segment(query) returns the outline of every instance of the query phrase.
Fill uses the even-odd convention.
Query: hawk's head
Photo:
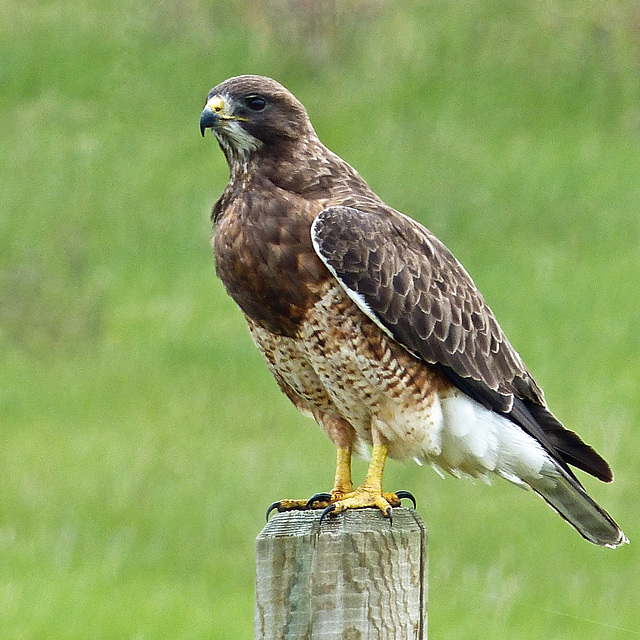
[[[284,87],[270,78],[252,75],[243,75],[229,79],[210,90],[206,104],[200,118],[200,128],[203,136],[207,128],[211,128],[228,158],[237,155],[245,156],[256,150],[267,147],[276,147],[314,133],[304,106]]]

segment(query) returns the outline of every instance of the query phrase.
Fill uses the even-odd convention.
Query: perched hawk
[[[231,179],[212,211],[217,274],[246,317],[250,332],[281,389],[299,410],[313,417],[338,449],[335,482],[331,494],[319,494],[310,501],[282,500],[278,508],[324,507],[327,513],[362,507],[378,507],[388,516],[405,494],[382,493],[382,476],[386,457],[424,461],[455,475],[486,479],[493,474],[536,491],[589,542],[614,548],[627,540],[612,518],[588,495],[568,465],[572,465],[608,483],[614,477],[606,461],[556,419],[547,406],[542,392],[503,332],[470,276],[444,245],[424,227],[385,204],[352,167],[321,144],[301,103],[284,87],[270,78],[248,75],[230,78],[210,91],[199,122],[202,133],[210,127],[227,159]],[[351,454],[365,451],[371,445],[371,460],[365,482],[354,490],[351,475]]]

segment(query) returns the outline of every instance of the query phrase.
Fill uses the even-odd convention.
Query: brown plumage
[[[301,103],[276,81],[258,76],[239,76],[212,88],[201,116],[201,130],[212,128],[230,166],[230,181],[213,210],[216,269],[227,290],[245,314],[252,335],[281,389],[300,410],[313,416],[339,449],[334,491],[317,501],[329,511],[375,505],[389,515],[399,500],[395,494],[382,494],[382,472],[386,456],[424,460],[454,474],[485,478],[493,473],[534,489],[590,542],[613,547],[627,540],[614,522],[586,493],[567,465],[575,466],[605,481],[612,480],[611,470],[603,458],[559,422],[547,408],[542,392],[507,338],[467,272],[439,240],[420,224],[387,206],[351,167],[321,144]],[[366,443],[373,446],[371,466],[364,484],[353,492],[350,471],[350,452],[363,450]],[[280,508],[305,506],[301,501],[283,501]]]

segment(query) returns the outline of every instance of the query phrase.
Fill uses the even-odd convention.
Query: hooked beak
[[[233,113],[232,106],[230,102],[220,95],[215,95],[209,99],[200,116],[200,129],[203,136],[207,128],[215,129],[223,123],[227,121],[244,120],[244,118],[237,117]]]
[[[200,130],[203,137],[204,137],[206,128],[212,128],[212,129],[218,125],[220,121],[219,115],[207,104],[201,114],[200,119]]]

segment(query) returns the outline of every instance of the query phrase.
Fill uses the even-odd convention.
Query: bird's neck
[[[225,150],[230,170],[230,185],[234,191],[243,190],[252,183],[267,182],[279,189],[312,199],[330,197],[347,183],[365,192],[370,188],[351,166],[329,150],[317,140],[305,141],[303,148],[298,143],[283,144],[276,148],[265,147],[250,153],[241,153],[232,149]]]
[[[224,154],[228,164],[230,173],[230,184],[233,184],[246,181],[247,174],[249,173],[250,153],[246,150],[241,150],[229,144],[225,138],[219,137],[218,139],[220,147]]]

